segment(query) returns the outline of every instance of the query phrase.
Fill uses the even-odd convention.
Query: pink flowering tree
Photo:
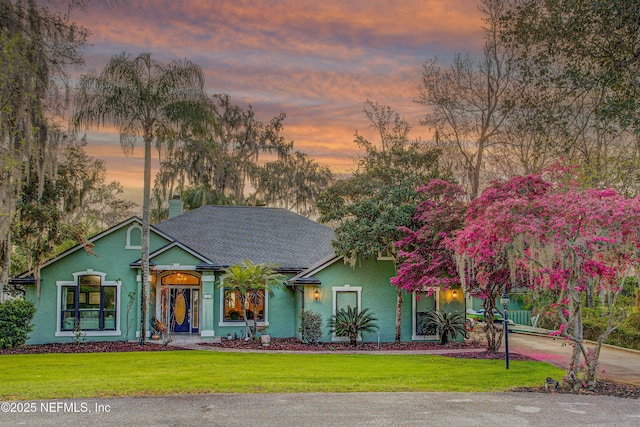
[[[539,177],[525,176],[506,182],[497,182],[488,188],[477,198],[472,201],[466,213],[464,228],[456,233],[454,239],[448,240],[447,245],[455,251],[455,258],[458,269],[458,274],[466,291],[470,294],[482,300],[482,305],[485,310],[485,334],[487,341],[487,349],[492,352],[497,352],[502,344],[502,333],[495,323],[491,314],[496,310],[501,311],[501,307],[496,307],[496,300],[505,292],[509,292],[513,286],[522,286],[524,276],[522,271],[515,271],[509,261],[510,255],[507,243],[511,238],[510,231],[513,227],[513,218],[501,217],[493,217],[495,206],[515,199],[522,200],[529,200],[547,192],[551,186]]]
[[[540,176],[517,177],[506,182],[493,185],[488,191],[481,215],[468,214],[466,227],[456,238],[455,244],[459,265],[479,271],[495,256],[507,261],[511,283],[520,283],[535,289],[545,288],[554,291],[558,298],[555,308],[561,320],[561,326],[553,333],[570,341],[574,348],[565,380],[572,388],[591,387],[595,384],[598,360],[602,342],[623,322],[624,313],[619,306],[618,299],[624,279],[636,271],[637,256],[640,245],[640,199],[626,199],[611,189],[580,189],[569,180],[554,184],[543,180]],[[596,342],[595,348],[588,350],[584,343],[582,310],[589,292],[598,294],[607,311],[607,326]]]
[[[464,200],[465,192],[459,185],[440,179],[433,179],[425,186],[420,187],[416,190],[421,196],[422,201],[416,207],[413,219],[418,228],[414,231],[408,227],[399,227],[400,231],[404,234],[404,238],[397,242],[399,265],[397,277],[390,278],[393,285],[408,292],[422,290],[432,293],[436,287],[448,288],[461,284],[457,272],[453,250],[445,246],[444,242],[451,237],[453,232],[462,228],[467,204]]]

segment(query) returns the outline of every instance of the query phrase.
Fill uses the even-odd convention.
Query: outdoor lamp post
[[[505,357],[506,369],[509,369],[509,358],[508,335],[508,308],[510,303],[510,299],[508,295],[505,291],[500,299],[500,302],[503,308],[504,316],[504,328],[505,350]]]

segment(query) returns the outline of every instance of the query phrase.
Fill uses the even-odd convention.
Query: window
[[[133,249],[137,250],[141,249],[142,231],[142,227],[138,224],[133,224],[127,229],[126,244],[125,249]]]
[[[244,324],[245,320],[243,315],[242,298],[240,292],[229,292],[229,288],[223,288],[221,291],[221,319],[220,326],[234,326],[240,323]],[[253,320],[254,306],[258,324],[268,324],[267,307],[268,297],[266,297],[264,290],[258,290],[249,292],[245,301],[246,307],[247,317],[250,322]]]
[[[412,337],[413,340],[432,340],[438,338],[435,336],[423,335],[421,331],[421,326],[422,320],[430,310],[439,310],[439,288],[435,288],[430,294],[426,291],[414,291],[412,297],[413,314]]]
[[[120,282],[105,282],[105,274],[89,271],[74,274],[75,282],[58,282],[59,302],[58,307],[59,319],[56,336],[70,336],[78,329],[89,332],[96,332],[88,335],[119,335],[119,315],[118,311]]]
[[[332,288],[333,294],[333,316],[341,309],[347,310],[349,306],[359,312],[361,309],[361,287],[353,287],[349,285],[344,285],[346,286]],[[349,338],[345,336],[336,336],[335,333],[331,340],[335,341],[349,341]]]

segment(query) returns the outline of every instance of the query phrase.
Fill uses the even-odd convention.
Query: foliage
[[[625,199],[612,189],[579,189],[575,176],[564,170],[551,171],[553,183],[536,176],[519,177],[493,186],[483,193],[484,208],[480,217],[472,206],[466,227],[456,238],[456,249],[466,261],[460,263],[474,270],[479,283],[487,282],[485,265],[499,257],[509,265],[509,282],[531,287],[549,289],[557,298],[552,306],[561,320],[560,329],[555,333],[571,341],[574,347],[572,358],[565,380],[573,387],[594,386],[598,358],[601,345],[611,333],[619,327],[624,316],[618,301],[622,284],[626,277],[634,273],[636,254],[640,244],[640,199]],[[607,321],[606,328],[598,338],[594,351],[587,351],[584,342],[583,313],[585,297],[590,293],[599,293]],[[585,359],[586,371],[583,375],[579,374],[581,356]]]
[[[460,283],[455,262],[454,252],[444,243],[452,237],[454,232],[462,228],[467,204],[464,200],[464,190],[459,186],[450,182],[438,179],[434,179],[424,186],[415,190],[423,195],[422,199],[416,208],[413,220],[416,225],[414,229],[407,227],[400,227],[400,231],[404,232],[404,237],[395,244],[399,249],[398,255],[400,264],[397,276],[391,278],[391,284],[410,292],[423,289],[430,290],[440,286],[446,288]]]
[[[68,21],[69,13],[60,13],[54,8],[47,7],[43,2],[15,0],[3,0],[1,4],[0,23],[0,199],[2,203],[0,207],[0,287],[7,285],[12,247],[11,229],[16,218],[23,185],[32,178],[31,171],[35,173],[39,198],[43,190],[45,173],[54,169],[55,156],[62,140],[62,131],[56,120],[63,116],[68,100],[69,85],[65,67],[82,63],[81,50],[85,45],[88,34],[87,30]],[[68,12],[81,2],[69,1]]]
[[[419,141],[410,141],[407,136],[411,128],[404,118],[387,107],[368,102],[365,107],[365,113],[380,136],[381,146],[377,146],[356,133],[355,143],[366,152],[359,160],[358,168],[352,177],[335,182],[318,200],[321,222],[336,223],[336,239],[334,246],[337,254],[342,255],[354,262],[357,258],[375,257],[379,254],[395,254],[394,242],[399,240],[400,233],[397,227],[411,225],[414,208],[418,201],[418,195],[413,190],[438,174],[438,153]]]
[[[301,317],[301,326],[298,330],[301,334],[301,338],[304,343],[316,344],[322,339],[322,315],[309,310],[302,310]]]
[[[368,308],[365,308],[360,311],[349,306],[346,310],[342,308],[337,310],[336,314],[331,316],[327,323],[332,333],[339,337],[348,337],[352,346],[356,346],[362,332],[371,333],[379,329],[375,323],[378,319],[368,312]]]
[[[87,142],[67,141],[55,163],[55,170],[46,172],[40,185],[33,164],[30,168],[29,178],[22,186],[22,198],[18,208],[18,215],[12,229],[14,240],[14,251],[11,258],[11,270],[14,275],[33,268],[35,278],[39,277],[39,265],[50,257],[78,244],[84,244],[87,252],[92,253],[92,248],[86,238],[131,216],[135,203],[117,198],[122,191],[120,184],[114,181],[107,184],[105,162],[87,155],[84,148]]]
[[[255,198],[270,206],[277,206],[292,210],[302,215],[313,216],[317,214],[316,202],[321,192],[327,189],[333,180],[333,174],[329,168],[320,166],[317,162],[313,161],[305,154],[299,151],[285,153],[279,159],[258,167],[253,182],[256,187]]]
[[[581,165],[581,180],[585,186],[612,186],[625,195],[639,194],[640,153],[636,144],[640,118],[639,86],[640,62],[637,47],[640,40],[637,2],[633,0],[590,2],[575,0],[541,1],[535,0],[508,0],[498,16],[500,40],[513,52],[513,64],[522,86],[527,88],[517,105],[524,134],[531,142],[530,151],[537,150],[554,157],[563,156],[568,163]]]
[[[32,301],[16,298],[18,299],[8,299],[4,302],[0,302],[0,348],[5,349],[12,348],[24,345],[28,337],[28,334],[34,329],[31,323],[36,311],[35,305]]]
[[[12,233],[26,257],[29,269],[33,268],[36,285],[36,294],[40,296],[40,278],[39,274],[40,266],[47,258],[53,255],[56,245],[61,242],[61,221],[62,213],[59,207],[58,202],[60,195],[60,188],[49,174],[45,174],[42,189],[40,191],[35,171],[32,167],[29,172],[30,179],[25,181],[21,192],[22,196],[19,204],[17,217],[12,228]]]
[[[467,332],[465,328],[465,315],[459,312],[443,312],[435,310],[430,310],[423,318],[419,326],[421,331],[421,335],[437,335],[441,345],[445,345],[450,341],[454,341],[460,336],[467,338]]]
[[[73,341],[77,344],[75,345],[79,345],[81,344],[87,340],[87,335],[86,331],[82,329],[81,323],[79,319],[77,318],[76,318],[74,323],[73,334]]]
[[[220,287],[225,290],[225,297],[235,293],[239,299],[242,309],[248,338],[257,338],[257,332],[258,322],[254,320],[249,325],[249,317],[247,311],[251,303],[253,306],[252,319],[257,319],[257,308],[262,299],[266,294],[273,295],[273,289],[282,286],[287,277],[277,272],[278,264],[273,264],[269,265],[265,263],[255,264],[246,258],[245,260],[236,264],[223,269],[223,273],[220,279]]]
[[[143,53],[134,57],[124,52],[112,57],[100,74],[93,71],[81,76],[78,85],[73,121],[76,127],[100,126],[107,122],[113,123],[119,129],[121,146],[127,153],[132,151],[139,136],[144,143],[144,157],[141,277],[142,284],[141,295],[140,344],[144,344],[147,330],[147,302],[146,297],[149,273],[150,201],[151,181],[151,146],[154,141],[157,147],[172,143],[178,138],[180,125],[203,117],[204,91],[204,80],[201,68],[187,60],[163,64],[153,59],[150,53]]]
[[[604,343],[608,344],[631,349],[640,350],[640,316],[637,310],[627,316],[619,328],[610,333]],[[584,316],[584,336],[586,340],[596,341],[606,330],[608,322],[606,316],[603,316],[602,313],[597,313],[593,310],[585,309]]]
[[[186,135],[169,147],[154,184],[154,201],[158,218],[162,217],[167,201],[175,194],[180,194],[186,209],[193,209],[208,204],[264,204],[292,209],[302,214],[311,215],[315,213],[315,201],[319,193],[326,188],[332,179],[331,171],[308,158],[304,153],[293,151],[293,142],[288,142],[280,135],[285,117],[284,113],[278,114],[267,123],[258,120],[252,107],[245,109],[231,103],[229,96],[224,94],[215,94],[206,104],[206,124],[189,127]],[[262,155],[275,155],[276,159],[265,163]],[[256,191],[247,195],[248,183]]]
[[[420,122],[433,130],[436,136],[436,146],[443,151],[442,160],[450,169],[454,170],[465,186],[470,199],[474,199],[479,194],[481,183],[485,179],[486,161],[492,152],[499,152],[505,144],[506,136],[506,127],[513,109],[514,102],[512,98],[516,96],[514,70],[511,64],[511,54],[497,36],[497,18],[502,8],[502,1],[484,0],[482,3],[484,39],[483,57],[476,63],[467,55],[456,54],[452,63],[447,66],[441,65],[436,58],[426,61],[423,67],[419,98],[415,101],[426,107],[428,112]]]
[[[379,255],[396,257],[395,243],[403,236],[399,226],[411,226],[415,207],[418,203],[420,195],[414,190],[439,174],[438,165],[439,151],[434,150],[419,140],[409,140],[410,125],[402,116],[387,107],[368,101],[365,105],[364,111],[380,138],[380,147],[356,133],[355,143],[366,152],[358,161],[358,168],[350,178],[337,181],[320,196],[317,203],[321,222],[334,224],[336,239],[333,244],[335,252],[354,266],[358,259],[375,258]],[[396,341],[400,342],[402,293],[398,288],[396,311]]]

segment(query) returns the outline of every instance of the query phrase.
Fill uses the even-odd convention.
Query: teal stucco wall
[[[138,248],[127,249],[127,232],[133,223],[125,223],[119,228],[115,229],[95,240],[92,255],[81,248],[42,268],[41,273],[41,289],[38,297],[35,284],[27,286],[26,297],[36,304],[36,313],[33,320],[34,330],[30,333],[27,344],[33,344],[74,341],[75,337],[56,337],[56,326],[59,315],[57,302],[58,296],[57,282],[73,282],[75,273],[91,270],[95,273],[105,273],[104,280],[108,282],[120,282],[119,305],[117,309],[120,313],[120,335],[83,336],[82,340],[91,341],[123,340],[134,339],[139,326],[138,308],[140,304],[137,279],[138,269],[131,268],[129,264],[140,259],[141,252]],[[168,240],[153,234],[150,239],[152,251],[166,244]],[[138,242],[128,246],[139,245],[139,233],[133,232],[132,237],[137,236]]]

